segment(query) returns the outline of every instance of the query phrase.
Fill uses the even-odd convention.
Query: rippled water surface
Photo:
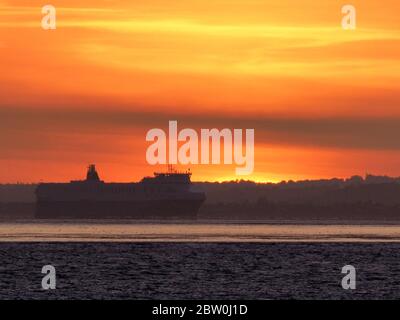
[[[235,243],[88,243],[45,243],[0,243],[0,298],[5,299],[186,299],[381,299],[400,299],[400,245],[391,243]],[[41,290],[41,267],[47,264],[55,265],[57,273],[57,289],[50,291]],[[341,268],[348,264],[354,265],[357,270],[357,289],[353,291],[344,291],[341,286]]]
[[[31,221],[20,223],[0,223],[0,298],[5,299],[329,299],[400,299],[400,242],[400,227],[395,225],[315,225],[203,223],[192,224],[178,223],[134,223],[130,221],[120,222],[87,222],[76,223],[66,222],[36,223]],[[341,288],[342,267],[349,264],[357,269],[357,290],[347,292]],[[52,264],[57,271],[57,290],[45,291],[41,288],[42,266]]]

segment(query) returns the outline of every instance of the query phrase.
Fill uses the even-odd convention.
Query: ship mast
[[[88,169],[86,179],[88,181],[100,181],[99,175],[98,174],[96,170],[96,168],[94,164],[90,164],[88,167]]]

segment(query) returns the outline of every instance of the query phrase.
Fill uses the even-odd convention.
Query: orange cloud
[[[0,110],[31,110],[42,116],[42,110],[125,113],[139,116],[145,112],[159,113],[191,122],[194,116],[218,127],[226,127],[224,115],[238,119],[300,119],[278,129],[265,128],[256,121],[256,171],[251,178],[259,180],[340,175],[372,169],[389,174],[398,174],[397,147],[385,140],[387,135],[378,132],[374,141],[364,127],[358,131],[345,130],[342,134],[326,135],[324,123],[338,124],[335,119],[398,119],[400,115],[400,22],[397,14],[400,8],[398,1],[353,1],[358,13],[357,31],[345,31],[340,28],[342,1],[330,0],[319,3],[309,0],[296,1],[286,0],[223,0],[207,1],[195,0],[107,1],[103,0],[57,1],[57,31],[43,31],[40,26],[42,1],[0,1],[0,59],[2,66],[0,77]],[[61,179],[66,175],[45,169],[62,160],[68,174],[95,158],[105,165],[111,177],[125,180],[138,178],[140,174],[124,175],[125,170],[117,169],[119,165],[151,171],[144,161],[144,126],[139,130],[129,130],[110,120],[105,133],[101,124],[89,122],[90,131],[82,126],[72,132],[70,125],[59,123],[58,130],[54,131],[54,119],[50,116],[42,121],[39,129],[26,122],[24,129],[14,124],[21,123],[9,117],[9,125],[0,127],[0,140],[3,144],[0,158],[8,173],[0,173],[0,182],[12,179],[36,180],[43,176],[47,179]],[[199,179],[223,179],[232,177],[232,168],[200,166],[198,174]],[[309,119],[311,126],[318,123],[314,140],[308,137],[306,128],[295,131],[302,119]],[[364,160],[363,156],[373,154],[378,149],[380,154]],[[29,163],[35,163],[35,174],[29,170]],[[247,128],[252,122],[243,121]],[[378,167],[375,160],[383,161]],[[345,157],[357,160],[344,161]]]

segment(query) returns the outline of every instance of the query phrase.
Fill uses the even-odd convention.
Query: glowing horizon
[[[357,30],[348,32],[341,28],[341,1],[331,0],[319,4],[314,1],[230,0],[203,1],[154,0],[146,2],[115,0],[57,1],[57,30],[45,31],[40,28],[42,2],[22,0],[8,1],[0,0],[0,119],[0,182],[67,181],[79,177],[88,163],[97,163],[106,181],[136,181],[156,170],[145,161],[147,131],[153,128],[166,128],[169,120],[178,120],[181,127],[206,128],[255,128],[255,172],[249,176],[235,176],[233,166],[215,165],[191,165],[194,180],[220,181],[241,179],[262,182],[336,177],[343,178],[367,173],[400,176],[400,143],[396,140],[400,130],[400,27],[398,1],[351,1],[357,9]]]

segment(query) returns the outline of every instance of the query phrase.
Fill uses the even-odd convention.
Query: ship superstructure
[[[39,185],[36,191],[37,200],[36,217],[57,219],[62,218],[105,218],[172,219],[176,218],[195,219],[199,208],[205,200],[205,193],[192,191],[191,172],[180,172],[170,169],[164,173],[155,173],[153,177],[146,177],[137,183],[107,183],[101,180],[94,165],[89,165],[85,180],[72,181],[68,183],[43,183]]]

